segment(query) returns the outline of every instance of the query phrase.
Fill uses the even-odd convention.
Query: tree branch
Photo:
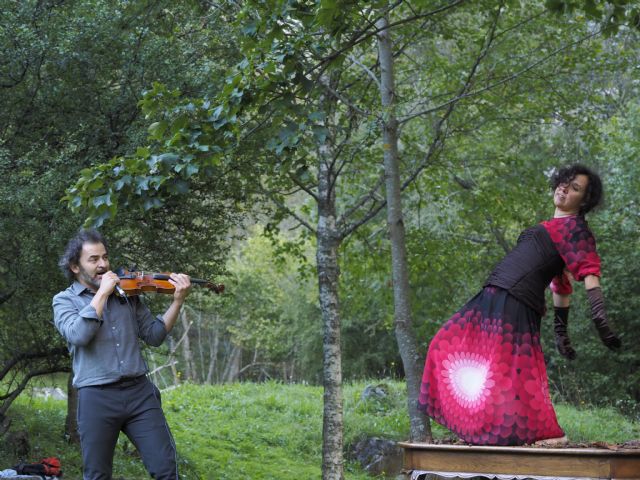
[[[15,287],[13,290],[7,293],[0,293],[0,305],[1,305],[6,302],[13,296],[16,291]]]
[[[262,189],[264,194],[275,204],[283,211],[297,220],[302,225],[315,235],[318,233],[306,220],[301,217],[294,211],[288,207],[282,202],[276,198],[274,194],[263,189]]]
[[[68,357],[68,350],[65,348],[59,347],[61,348],[55,348],[48,351],[40,352],[21,352],[5,361],[2,369],[0,372],[0,379],[3,379],[15,366],[24,361],[30,360],[54,358],[58,356],[63,357]]]
[[[342,238],[347,237],[346,231],[353,231],[346,221],[346,219],[352,215],[368,202],[371,201],[374,203],[382,201],[384,206],[384,197],[379,195],[379,198],[375,198],[378,192],[384,184],[385,180],[384,172],[382,173],[372,188],[367,193],[362,196],[347,210],[341,215],[337,223],[338,229],[341,233]]]
[[[439,105],[410,115],[399,121],[403,124],[417,117],[435,112],[452,104],[456,103],[464,98],[476,96],[509,82],[517,78],[545,62],[550,58],[567,49],[592,38],[600,34],[603,31],[599,31],[585,36],[575,41],[561,47],[555,50],[541,59],[531,64],[517,72],[481,89],[470,92],[463,91],[463,93],[459,94],[455,97]]]
[[[375,75],[371,69],[366,66],[352,55],[349,55],[348,58],[355,64],[361,67],[365,72],[373,81],[376,85],[379,91],[380,87],[380,82]]]
[[[496,11],[493,22],[490,27],[485,44],[475,61],[467,77],[465,83],[456,97],[458,100],[449,102],[445,113],[439,120],[436,125],[434,138],[430,145],[423,161],[409,176],[401,186],[401,190],[406,189],[429,164],[430,160],[434,157],[436,152],[442,148],[444,144],[443,133],[443,126],[452,113],[456,106],[459,99],[462,98],[471,87],[474,77],[481,62],[486,56],[496,36],[496,31],[502,8],[504,1]]]
[[[436,133],[424,160],[401,186],[401,190],[406,189],[424,169],[434,154],[442,145],[441,139],[443,125],[455,108],[456,103],[450,103],[447,111],[439,120],[435,131]],[[479,65],[486,56],[494,39],[498,22],[502,9],[502,5],[497,10],[482,50],[476,59],[458,96],[461,95],[469,89]],[[378,214],[386,205],[386,199],[376,204],[375,201],[371,206],[366,214],[358,221],[349,225],[345,224],[340,230],[343,239],[362,225]],[[384,182],[384,175],[382,175],[374,188],[364,197],[359,201],[357,207],[350,209],[349,214],[351,215],[365,204],[369,199],[373,199],[376,191]],[[397,25],[397,22],[391,25]]]
[[[305,185],[297,178],[292,174],[290,172],[289,176],[290,180],[302,190],[310,196],[316,201],[317,201],[317,196],[313,191],[312,189]]]
[[[341,239],[345,238],[351,234],[361,226],[366,223],[377,215],[386,205],[386,199],[372,204],[368,212],[360,219],[356,222],[354,222],[345,226],[341,229],[339,234]]]
[[[319,82],[326,91],[331,95],[338,100],[359,114],[366,117],[370,115],[371,113],[363,110],[354,104],[334,89],[329,85],[321,78]]]
[[[384,28],[375,27],[369,32],[369,28],[375,25],[378,20],[403,2],[400,1],[381,12],[376,18],[372,19],[368,26],[355,33],[352,37],[344,46],[320,60],[321,61],[305,73],[310,73],[317,69],[321,66],[328,63],[346,51],[385,30],[393,28],[421,19],[441,13],[462,4],[466,0],[456,0],[446,5],[422,14],[418,14],[389,24]]]
[[[38,376],[70,371],[70,368],[49,367],[51,368],[47,368],[38,370],[33,370],[26,373],[17,387],[11,392],[5,395],[0,396],[0,400],[2,400],[2,406],[0,406],[0,418],[2,418],[12,403],[25,388],[31,378]]]

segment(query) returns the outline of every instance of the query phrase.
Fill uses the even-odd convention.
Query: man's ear
[[[70,264],[70,269],[74,274],[78,274],[80,271],[80,267],[77,265],[72,264],[71,266]]]

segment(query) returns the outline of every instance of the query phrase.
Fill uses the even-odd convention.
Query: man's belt
[[[138,384],[142,382],[147,378],[145,374],[135,377],[123,377],[115,382],[99,385],[99,387],[106,388],[126,388]]]

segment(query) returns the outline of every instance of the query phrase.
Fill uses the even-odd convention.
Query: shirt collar
[[[77,280],[72,284],[71,289],[73,293],[79,296],[80,295],[85,291],[89,292],[90,293],[94,293],[89,289],[78,281]]]

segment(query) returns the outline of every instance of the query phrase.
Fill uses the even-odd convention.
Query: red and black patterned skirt
[[[419,406],[422,411],[469,443],[480,445],[523,445],[544,439],[560,437],[565,435],[558,423],[549,395],[546,367],[539,339],[540,317],[534,310],[520,302],[502,288],[486,287],[441,327],[431,342],[426,359],[419,401]]]

